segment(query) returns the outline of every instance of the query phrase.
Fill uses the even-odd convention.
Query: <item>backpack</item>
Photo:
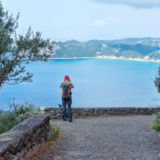
[[[65,97],[70,97],[71,95],[71,83],[69,82],[63,82],[62,89],[62,96]]]

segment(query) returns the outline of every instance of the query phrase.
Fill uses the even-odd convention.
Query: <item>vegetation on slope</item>
[[[112,56],[130,58],[144,58],[146,57],[156,59],[160,59],[160,39],[150,38],[146,38],[138,39],[135,38],[131,39],[126,39],[110,41],[108,40],[93,40],[85,42],[80,42],[73,40],[72,41],[58,42],[55,43],[55,55],[51,57],[56,58],[65,58],[84,57],[88,57],[107,56]]]
[[[18,105],[14,106],[12,105],[13,110],[9,111],[0,111],[0,134],[5,132],[9,130],[14,126],[18,124],[26,119],[30,116],[31,116],[31,114],[35,112],[35,110],[33,106],[34,105],[28,104],[27,103],[23,105]]]

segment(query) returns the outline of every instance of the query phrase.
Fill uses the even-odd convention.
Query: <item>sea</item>
[[[26,70],[33,74],[33,83],[23,83],[16,85],[12,85],[4,84],[0,90],[0,109],[4,110],[8,110],[11,103],[19,104],[28,103],[32,104],[37,107],[58,107],[58,104],[61,104],[61,91],[60,84],[63,80],[65,75],[69,75],[71,80],[75,87],[72,91],[72,107],[116,107],[156,107],[160,106],[160,94],[155,86],[154,82],[155,78],[158,74],[158,70],[160,66],[160,63],[156,62],[133,61],[129,60],[101,59],[92,58],[88,58],[84,59],[51,59],[46,62],[38,61],[31,62],[26,66]]]

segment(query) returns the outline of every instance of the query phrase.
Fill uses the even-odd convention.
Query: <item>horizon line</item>
[[[127,38],[122,38],[108,39],[100,39],[96,38],[98,39],[83,40],[72,39],[64,40],[53,40],[53,41],[58,42],[62,42],[73,41],[82,42],[95,41],[93,40],[98,41],[116,41],[120,40],[135,39],[141,39],[139,40],[143,39],[147,39],[150,40],[148,39],[152,40],[150,39],[160,40],[160,37],[125,37]]]

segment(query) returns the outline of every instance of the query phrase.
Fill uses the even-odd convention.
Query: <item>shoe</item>
[[[63,121],[66,121],[66,118],[63,118]]]
[[[70,119],[69,122],[72,122],[72,119]]]

